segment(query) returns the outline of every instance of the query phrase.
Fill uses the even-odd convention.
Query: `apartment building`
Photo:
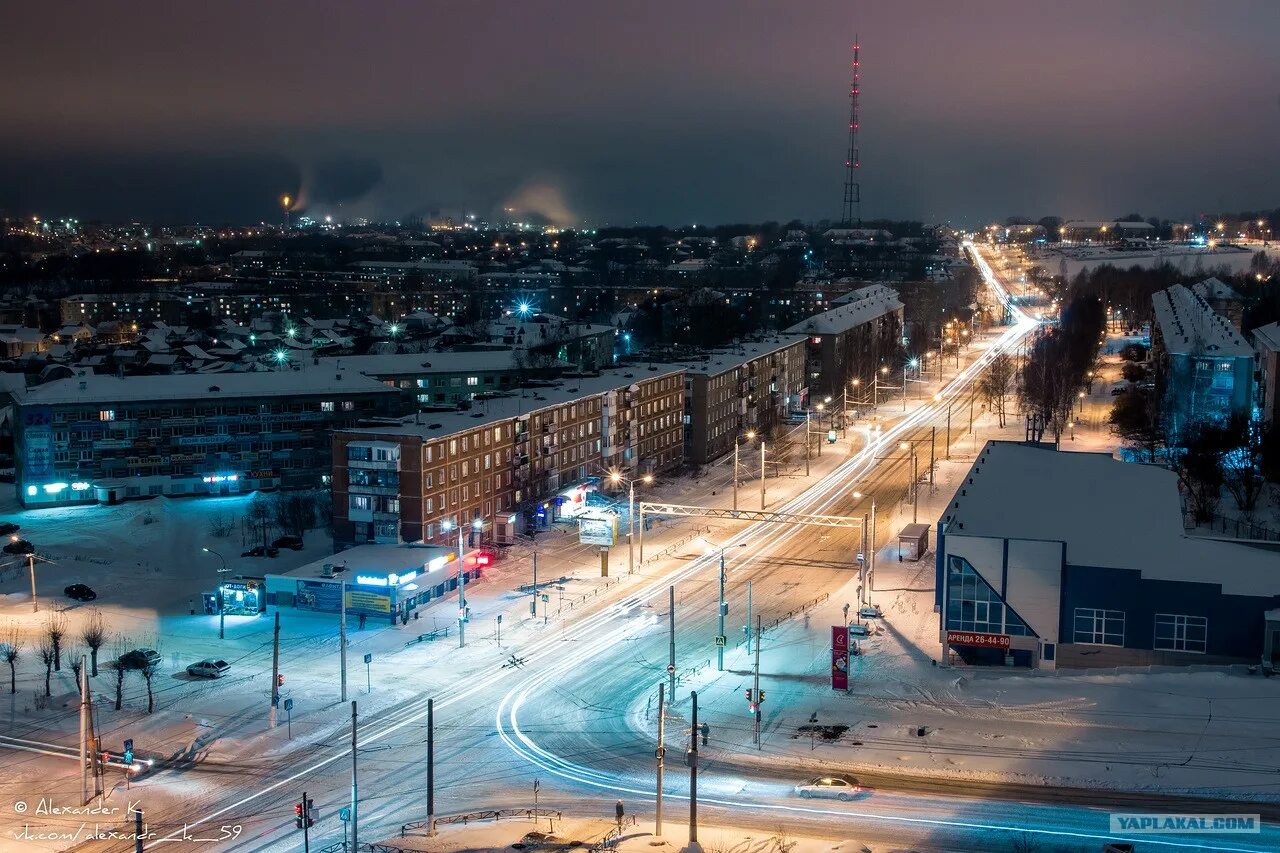
[[[868,384],[880,366],[897,357],[901,350],[904,308],[896,290],[883,285],[872,285],[851,292],[835,300],[837,306],[794,325],[786,330],[786,334],[803,334],[809,337],[807,365],[808,385],[813,396],[840,395],[852,379],[857,378]],[[890,367],[897,369],[901,364],[895,363]]]
[[[145,496],[225,494],[262,488],[320,486],[330,471],[332,430],[352,426],[364,419],[404,414],[401,392],[350,370],[337,369],[330,371],[294,371],[121,377],[80,371],[77,376],[13,390],[16,485],[19,501],[28,508],[73,503],[107,502]]]
[[[697,464],[706,464],[731,450],[738,436],[748,431],[766,433],[785,418],[788,410],[801,408],[806,395],[806,335],[784,335],[764,341],[743,342],[724,351],[711,352],[698,362],[687,365],[685,375],[685,451],[688,461]]]
[[[613,467],[637,474],[666,471],[682,463],[682,370],[655,367],[651,376],[616,370],[598,376],[574,377],[480,398],[455,411],[420,413],[391,424],[339,431],[334,438],[332,466],[335,546],[382,542],[447,541],[458,535],[452,525],[462,525],[468,536],[475,537],[477,519],[485,537],[507,542],[543,508],[546,520],[574,516],[583,505],[585,490]]]

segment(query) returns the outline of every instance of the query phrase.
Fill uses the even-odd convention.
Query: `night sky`
[[[839,217],[847,108],[848,50],[856,29],[863,45],[862,150],[863,215],[975,224],[1012,215],[1110,218],[1133,212],[1169,216],[1274,206],[1280,198],[1280,99],[1280,2],[897,0],[893,2],[442,2],[6,2],[0,36],[0,213],[214,223],[278,218],[277,197],[291,191],[311,213],[383,218],[467,210],[487,216],[510,204],[566,224],[699,223]]]

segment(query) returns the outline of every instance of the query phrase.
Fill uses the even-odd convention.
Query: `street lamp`
[[[465,594],[466,573],[465,568],[465,552],[463,536],[463,527],[460,523],[456,524],[450,519],[444,519],[441,523],[442,528],[446,533],[457,527],[457,537],[459,572],[459,614],[458,618],[459,640],[459,648],[465,647],[465,626],[467,619],[467,608]],[[474,530],[483,530],[483,522],[482,518],[475,518],[472,524]]]
[[[864,513],[862,528],[862,558],[860,566],[860,606],[864,606],[870,603],[867,594],[874,577],[876,543],[875,539],[876,531],[876,504],[874,495],[868,496],[858,490],[851,494],[857,500],[870,496],[869,529],[868,525],[868,516]]]
[[[218,552],[203,546],[202,551],[216,556],[221,562],[221,568],[217,570],[218,577],[218,583],[215,588],[215,592],[219,613],[219,635],[220,639],[225,639],[225,609],[223,595],[221,588],[221,576],[231,570],[227,567],[225,558]]]
[[[912,479],[910,488],[912,496],[913,510],[913,524],[918,523],[918,478],[916,452],[914,443],[899,442],[899,450],[910,451],[910,456],[912,472]]]
[[[635,478],[625,478],[620,471],[612,471],[609,475],[610,482],[617,485],[627,479],[629,485],[628,516],[628,550],[629,574],[633,574],[635,570],[635,524],[634,520],[635,512]],[[639,478],[645,485],[651,485],[654,480],[653,474],[646,474]]]
[[[736,512],[738,508],[739,463],[739,451],[741,443],[741,436],[735,438],[734,453],[733,476],[733,508]],[[745,434],[746,439],[749,441],[755,440],[756,434],[754,430],[748,430]]]
[[[719,581],[718,625],[716,641],[717,651],[717,671],[723,671],[724,665],[724,652],[727,641],[725,630],[725,619],[728,609],[725,593],[726,575],[725,546],[716,546],[708,540],[702,538],[708,550],[719,550]],[[746,547],[746,542],[737,543],[736,547]],[[748,624],[750,619],[748,613]]]

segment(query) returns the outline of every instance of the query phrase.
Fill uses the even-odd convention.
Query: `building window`
[[[1074,612],[1074,642],[1084,644],[1124,646],[1125,613],[1121,611],[1085,608],[1076,608]]]
[[[352,411],[355,409],[355,405],[354,401],[342,401],[342,411]]]
[[[322,401],[320,404],[320,410],[323,412],[335,412],[335,405],[333,401]]]
[[[115,421],[115,410],[99,410],[99,421]]]
[[[1206,617],[1169,614],[1156,614],[1153,649],[1160,650],[1198,653],[1205,654],[1207,643],[1207,621]]]
[[[368,511],[371,506],[370,496],[361,495],[349,495],[349,503],[350,509]]]
[[[948,558],[947,601],[946,629],[1023,636],[1035,636],[1029,627],[1001,598],[986,582],[966,559],[953,555]]]
[[[479,383],[479,378],[475,376],[470,376],[466,378],[466,384],[469,386],[477,386]]]
[[[349,461],[370,461],[372,458],[372,449],[367,446],[362,446],[348,445],[347,450],[347,457]]]

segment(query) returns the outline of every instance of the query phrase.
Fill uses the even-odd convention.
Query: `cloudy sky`
[[[78,2],[9,4],[0,38],[0,213],[222,223],[275,217],[280,193],[293,192],[310,212],[395,217],[434,210],[490,213],[509,205],[584,225],[838,218],[845,142],[849,48],[857,31],[862,42],[862,215],[976,223],[1009,215],[1111,217],[1133,212],[1169,216],[1280,205],[1280,169],[1273,165],[1280,133],[1280,1],[1076,0],[898,0],[884,2],[685,0],[681,2],[504,2],[224,0],[218,3]]]

